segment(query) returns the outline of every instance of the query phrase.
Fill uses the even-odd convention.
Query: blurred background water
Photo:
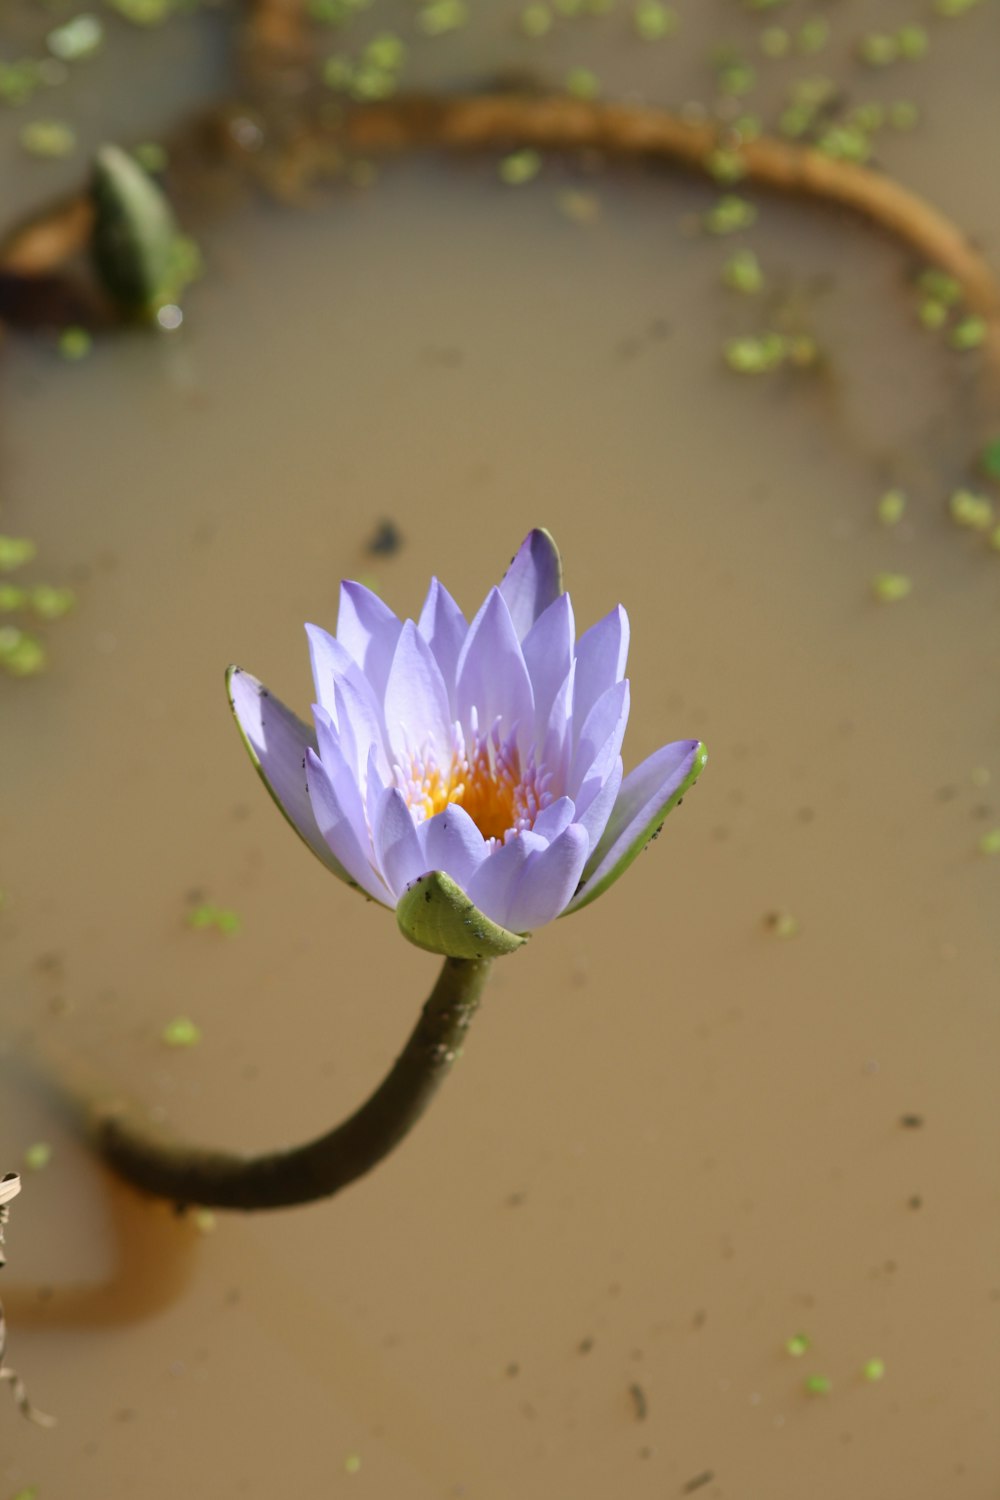
[[[5,331],[0,357],[0,532],[34,539],[39,557],[13,577],[74,587],[77,607],[45,625],[46,670],[1,681],[0,942],[3,1004],[0,1169],[25,1171],[7,1235],[8,1355],[59,1427],[43,1432],[0,1404],[0,1496],[347,1495],[390,1497],[712,1496],[828,1500],[996,1494],[997,1343],[996,1041],[998,705],[995,691],[1000,561],[986,534],[954,524],[948,497],[962,486],[993,497],[978,458],[1000,427],[984,353],[922,326],[915,257],[843,213],[734,186],[759,214],[733,236],[705,229],[723,188],[667,169],[548,154],[514,186],[498,152],[455,159],[421,152],[276,196],[197,165],[185,122],[245,87],[234,58],[244,15],[228,5],[167,7],[146,26],[95,0],[101,47],[44,73],[0,114],[4,228],[80,186],[98,144],[182,143],[170,189],[205,262],[175,331],[110,330],[71,360],[56,328]],[[428,1118],[390,1161],[334,1201],[294,1212],[184,1224],[115,1186],[75,1143],[17,1060],[26,1053],[87,1067],[192,1139],[249,1150],[306,1138],[359,1103],[400,1047],[436,967],[306,855],[259,787],[229,719],[221,673],[235,659],[305,713],[311,691],[302,621],[333,625],[340,577],[364,577],[400,613],[414,613],[434,572],[470,612],[535,524],[560,541],[579,623],[624,602],[633,628],[627,767],[669,738],[703,736],[712,756],[701,784],[623,883],[498,966],[460,1067]],[[913,0],[681,1],[570,18],[558,7],[470,3],[463,24],[429,36],[426,6],[376,0],[340,25],[311,22],[312,77],[342,80],[386,34],[404,41],[400,88],[563,87],[572,71],[592,73],[603,97],[757,116],[773,131],[812,78],[839,122],[865,104],[906,105],[873,138],[874,162],[944,209],[1000,264],[996,0],[951,17]],[[5,0],[0,58],[54,58],[45,38],[80,7]],[[817,361],[752,377],[729,368],[727,344],[774,329],[814,343]],[[735,251],[753,252],[765,284],[750,295],[725,284]],[[169,1049],[162,1032],[180,1014],[201,1028],[197,1047]],[[64,154],[38,157],[38,121],[65,125]],[[238,933],[191,926],[206,905],[238,915]],[[896,603],[877,600],[872,581],[888,573],[912,586]],[[896,525],[878,503],[894,488],[907,497]],[[386,521],[401,541],[391,554],[372,547]],[[869,38],[911,39],[892,61]],[[53,1148],[44,1170],[24,1166],[40,1142]]]

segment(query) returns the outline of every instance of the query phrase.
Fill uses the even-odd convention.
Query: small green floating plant
[[[299,1148],[251,1158],[163,1142],[117,1115],[96,1112],[89,1123],[98,1149],[119,1172],[141,1188],[179,1202],[250,1210],[290,1205],[328,1196],[370,1169],[398,1143],[420,1116],[460,1053],[493,961],[522,949],[535,929],[590,904],[618,879],[657,833],[705,765],[706,747],[694,738],[666,744],[626,775],[620,753],[631,702],[625,671],[630,625],[621,605],[577,638],[570,596],[563,590],[560,556],[548,531],[533,530],[470,623],[440,581],[433,579],[418,620],[401,621],[378,596],[358,582],[343,582],[336,635],[307,625],[316,696],[312,725],[304,723],[246,671],[233,666],[226,675],[231,706],[252,762],[277,806],[310,850],[343,884],[392,911],[406,940],[443,958],[443,969],[408,1042],[385,1080],[355,1114],[324,1136]]]

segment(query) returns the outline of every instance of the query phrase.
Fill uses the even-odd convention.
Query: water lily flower
[[[227,676],[231,706],[254,764],[286,818],[324,864],[347,883],[394,910],[403,933],[419,946],[456,958],[480,958],[513,950],[531,930],[585,905],[618,880],[702,770],[706,751],[697,739],[668,743],[624,776],[621,749],[629,712],[628,619],[621,605],[577,638],[570,597],[563,591],[560,557],[549,533],[538,528],[527,536],[504,577],[469,623],[442,583],[433,579],[418,620],[401,621],[376,594],[355,581],[342,583],[336,636],[307,624],[316,698],[309,727],[247,673],[233,666]]]

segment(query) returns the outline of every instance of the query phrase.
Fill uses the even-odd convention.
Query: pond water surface
[[[299,210],[247,198],[194,224],[207,264],[176,334],[105,337],[79,365],[61,361],[48,337],[7,339],[0,368],[0,530],[38,540],[37,576],[77,587],[77,611],[49,629],[50,669],[31,681],[2,680],[0,1172],[46,1140],[52,1161],[26,1178],[7,1231],[8,1356],[59,1426],[36,1430],[0,1404],[0,1496],[344,1496],[400,1500],[703,1495],[778,1500],[997,1494],[997,862],[978,847],[999,821],[1000,731],[996,677],[1000,557],[949,520],[946,503],[984,439],[1000,429],[978,353],[957,355],[917,325],[909,255],[846,217],[762,196],[752,243],[776,293],[826,356],[820,369],[741,379],[724,366],[724,340],[767,323],[766,309],[720,285],[733,244],[692,231],[715,190],[671,173],[552,161],[523,189],[499,184],[495,159],[419,157],[385,166],[369,188],[334,186]],[[416,1133],[377,1171],[328,1204],[195,1227],[113,1185],[70,1137],[19,1058],[90,1071],[192,1139],[253,1151],[318,1133],[364,1098],[403,1042],[437,967],[306,854],[262,792],[230,722],[221,673],[235,659],[305,714],[311,690],[302,621],[334,625],[339,578],[364,576],[399,613],[414,614],[435,572],[470,613],[536,524],[559,540],[579,623],[624,602],[633,628],[627,767],[669,738],[704,737],[709,769],[656,843],[612,892],[499,964],[459,1068]],[[996,140],[998,7],[987,0],[900,81],[926,123],[886,145],[886,165],[954,215],[1000,264],[1000,196],[984,175],[983,141]],[[674,52],[654,54],[609,16],[572,51],[562,33],[531,58],[598,67],[608,89],[676,103],[705,94],[709,41],[760,27],[733,5],[688,3]],[[450,53],[415,47],[415,81],[467,78],[526,55],[509,13],[476,22]],[[880,2],[799,9],[831,18],[844,38],[911,18],[907,8]],[[854,90],[888,90],[852,64],[845,41],[822,64]],[[190,927],[203,902],[239,913],[238,935]],[[160,1034],[178,1014],[197,1020],[200,1045],[171,1051]],[[871,579],[888,571],[913,580],[907,599],[880,606]],[[899,526],[880,525],[875,505],[892,484],[910,496]],[[38,163],[19,177],[18,205],[44,200]],[[599,206],[584,224],[559,209],[567,188]],[[403,539],[391,557],[368,547],[384,519]]]

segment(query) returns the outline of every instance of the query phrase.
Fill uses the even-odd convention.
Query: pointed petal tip
[[[442,871],[430,871],[410,882],[396,906],[397,923],[404,936],[417,947],[452,958],[473,959],[492,958],[515,951],[525,943],[527,936],[513,933],[493,922],[479,910],[455,881]]]

